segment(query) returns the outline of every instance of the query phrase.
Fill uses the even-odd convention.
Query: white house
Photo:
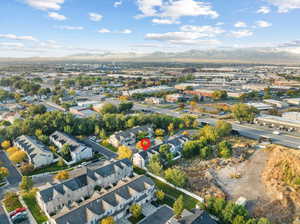
[[[50,135],[50,141],[54,144],[61,150],[64,145],[67,144],[70,146],[70,152],[72,159],[72,163],[75,163],[85,159],[88,159],[93,157],[93,152],[92,148],[89,147],[78,141],[78,140],[71,136],[67,134],[57,131]]]
[[[110,136],[109,141],[113,146],[118,147],[122,145],[128,146],[133,145],[137,142],[137,139],[136,139],[139,133],[143,132],[147,133],[147,138],[152,138],[154,134],[153,128],[149,125],[144,125],[146,126],[139,126],[123,131],[116,132],[116,133]]]
[[[23,135],[14,140],[14,146],[15,146],[24,151],[25,151],[28,156],[29,160],[30,163],[36,168],[37,168],[51,164],[54,162],[54,158],[53,154],[49,149],[48,147],[47,147],[35,137]]]

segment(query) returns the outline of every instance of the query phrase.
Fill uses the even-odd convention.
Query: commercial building
[[[300,121],[295,120],[277,116],[265,115],[263,116],[257,117],[254,122],[258,124],[264,125],[279,129],[293,131],[300,131]]]

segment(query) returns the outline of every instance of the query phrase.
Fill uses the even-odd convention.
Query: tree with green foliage
[[[243,216],[238,215],[237,217],[236,215],[232,222],[232,224],[246,224],[246,222]]]
[[[222,137],[230,135],[232,130],[232,125],[229,123],[225,121],[219,120],[218,120],[216,124],[216,129],[218,133],[219,136]]]
[[[254,218],[250,218],[250,219],[246,221],[246,224],[257,224],[257,220]]]
[[[249,106],[245,104],[239,104],[234,104],[236,105],[232,106],[232,109],[231,109],[235,119],[240,122],[244,122],[253,123],[255,117],[258,113],[258,110],[252,106]]]
[[[106,103],[102,106],[101,111],[101,113],[104,114],[113,114],[118,112],[118,109],[114,104],[110,103]]]
[[[69,156],[70,154],[71,146],[68,144],[64,144],[61,149],[61,153],[65,156]]]
[[[31,190],[33,186],[33,182],[31,177],[26,176],[22,176],[22,179],[20,185],[19,184],[20,190],[27,192]]]
[[[185,172],[176,168],[168,168],[164,173],[165,179],[176,186],[180,187],[184,187],[186,185],[187,181],[187,177]]]
[[[204,126],[204,127],[200,129],[200,136],[203,136],[206,140],[207,141],[211,143],[216,143],[219,138],[220,137],[218,132],[216,128],[212,126],[208,125]]]
[[[271,224],[271,223],[268,219],[264,218],[260,218],[257,223],[258,224]]]
[[[151,173],[152,173],[156,175],[160,175],[161,172],[163,167],[161,164],[160,159],[157,159],[158,154],[157,156],[155,155],[153,155],[150,160],[147,166],[147,167]]]
[[[220,142],[218,145],[218,153],[220,157],[225,158],[230,158],[232,155],[232,147],[230,143],[224,140],[225,141]]]
[[[133,107],[133,103],[131,102],[121,102],[118,107],[118,109],[120,113],[125,112],[129,112]]]
[[[227,98],[228,96],[226,91],[222,90],[217,90],[212,93],[212,98],[216,100],[223,100]]]
[[[174,213],[177,218],[181,218],[180,217],[183,211],[184,207],[183,197],[181,194],[176,200],[173,205],[173,207]]]
[[[156,191],[155,195],[156,195],[157,200],[161,201],[162,202],[163,201],[165,197],[165,193],[162,191]]]
[[[142,209],[140,205],[138,204],[133,204],[130,208],[130,212],[134,218],[136,218],[140,217],[142,213]]]
[[[206,146],[202,148],[201,147],[199,154],[201,159],[204,160],[208,159],[212,154],[213,151],[211,147],[210,146]]]

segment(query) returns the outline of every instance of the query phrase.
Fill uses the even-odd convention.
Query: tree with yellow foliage
[[[107,217],[101,220],[99,224],[115,224],[114,218],[112,216],[108,216],[110,217]]]
[[[69,179],[70,176],[68,171],[64,170],[65,171],[60,171],[56,174],[54,178],[55,178],[55,179],[60,181]]]
[[[9,157],[10,160],[15,163],[19,163],[25,160],[26,156],[26,153],[23,151],[19,150],[17,151],[10,156]]]
[[[133,154],[131,149],[126,146],[120,146],[118,149],[118,157],[119,159],[123,159],[126,158],[131,159],[132,155]]]
[[[1,143],[1,147],[6,150],[7,149],[11,146],[11,144],[9,140],[6,140]]]
[[[9,156],[13,155],[14,153],[19,151],[21,150],[16,147],[11,147],[7,149],[6,152],[7,152]]]

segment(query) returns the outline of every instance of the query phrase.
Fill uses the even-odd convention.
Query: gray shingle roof
[[[116,165],[122,168],[122,164],[125,164],[130,167],[132,166],[130,161],[127,159],[123,159],[100,167],[95,169],[89,168],[86,169],[86,173],[82,175],[76,177],[50,187],[42,190],[39,192],[43,201],[46,203],[52,200],[54,195],[54,191],[56,191],[60,193],[61,194],[65,194],[64,186],[71,190],[74,191],[79,189],[89,184],[89,178],[93,179],[95,182],[97,179],[95,173],[97,173],[104,177],[111,175],[116,172],[114,166]]]
[[[57,224],[82,224],[90,222],[95,216],[95,215],[99,215],[103,214],[107,210],[118,205],[123,202],[122,198],[127,199],[131,198],[139,192],[141,192],[147,189],[145,183],[153,187],[154,183],[150,178],[144,176],[140,176],[135,178],[129,182],[121,185],[122,186],[118,185],[107,193],[84,203],[84,204],[79,207],[72,210],[65,214],[60,214],[53,217]],[[92,214],[91,218],[88,214]]]
[[[167,222],[173,215],[173,211],[169,206],[165,205],[159,207],[155,212],[141,220],[138,224],[163,224],[167,223]]]

